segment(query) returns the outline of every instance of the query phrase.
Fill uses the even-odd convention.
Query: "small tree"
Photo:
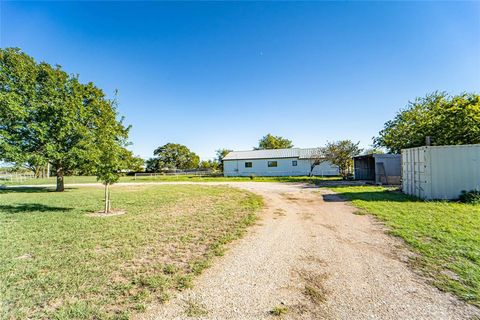
[[[101,181],[105,187],[105,200],[104,213],[109,213],[111,208],[109,187],[119,180],[121,172],[128,169],[132,162],[135,162],[135,158],[132,153],[126,149],[128,134],[130,127],[124,127],[122,121],[117,121],[116,100],[111,101],[105,101],[100,109],[101,114],[97,119],[97,128],[95,132],[96,147],[95,160],[95,171],[98,181]]]
[[[258,147],[254,148],[255,150],[268,149],[277,149],[292,148],[293,146],[292,141],[287,139],[280,136],[276,136],[269,134],[266,135],[259,140],[259,144]]]
[[[353,157],[358,155],[363,151],[359,146],[359,142],[354,143],[350,140],[342,140],[335,142],[329,142],[324,149],[324,159],[339,167],[340,174],[342,175],[343,179],[347,178],[350,172],[350,170],[353,164]]]
[[[315,167],[326,161],[325,156],[325,148],[316,148],[316,149],[310,156],[310,166],[311,164],[310,172],[309,176],[311,177],[313,175],[313,171]]]

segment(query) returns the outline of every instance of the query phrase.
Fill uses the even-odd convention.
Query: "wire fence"
[[[165,177],[168,176],[189,176],[210,177],[214,177],[223,176],[223,173],[218,171],[204,170],[171,170],[173,171],[168,171],[153,173],[135,173],[134,178],[134,180],[145,178]]]
[[[32,173],[20,173],[4,172],[0,172],[0,181],[3,182],[22,182],[31,179],[35,178],[34,174]]]

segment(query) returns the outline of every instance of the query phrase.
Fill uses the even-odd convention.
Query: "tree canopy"
[[[168,143],[162,146],[161,146],[154,150],[154,154],[156,157],[152,158],[147,161],[147,171],[151,171],[156,172],[160,171],[165,168],[172,169],[180,169],[184,170],[189,169],[195,169],[199,167],[199,163],[200,161],[199,156],[190,150],[184,145],[171,143]]]
[[[431,137],[431,145],[446,145],[475,144],[480,143],[480,95],[471,93],[470,95],[466,93],[455,96],[451,96],[444,92],[435,92],[425,97],[416,99],[399,112],[393,120],[386,122],[378,137],[374,138],[375,146],[387,148],[390,152],[399,153],[401,149],[421,146],[425,145],[426,137]]]
[[[287,139],[280,136],[276,136],[269,134],[266,135],[259,140],[259,144],[257,148],[253,148],[257,150],[266,149],[277,149],[292,148],[293,146],[292,141]]]
[[[331,162],[334,165],[338,166],[340,173],[344,179],[347,178],[350,173],[350,170],[353,164],[353,157],[358,155],[363,151],[359,146],[359,142],[355,143],[350,140],[342,140],[335,142],[329,142],[323,149],[323,154],[324,160]]]
[[[123,142],[128,137],[128,129],[117,118],[117,113],[112,102],[106,98],[102,90],[91,83],[84,84],[80,83],[77,76],[69,75],[58,66],[53,67],[45,62],[37,63],[30,56],[15,48],[0,49],[0,151],[2,160],[32,166],[52,165],[57,177],[57,191],[64,191],[63,174],[72,169],[91,171],[94,165],[98,165],[98,155],[105,151],[106,143],[98,143],[103,139],[107,139],[111,145],[117,151],[124,147]],[[129,154],[123,148],[120,153]]]

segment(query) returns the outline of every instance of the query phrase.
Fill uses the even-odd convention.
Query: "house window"
[[[268,167],[277,167],[277,161],[268,161]]]
[[[252,168],[252,162],[245,162],[245,168]]]
[[[292,162],[292,166],[297,166],[297,160],[293,160]]]

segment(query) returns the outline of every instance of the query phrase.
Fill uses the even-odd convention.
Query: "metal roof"
[[[372,157],[375,158],[397,158],[401,157],[401,154],[368,154],[364,155],[361,155],[353,157],[353,159],[360,159]]]
[[[319,152],[320,148],[307,148],[303,149],[299,148],[291,148],[287,149],[269,149],[259,150],[237,151],[233,151],[227,154],[222,160],[232,160],[255,159],[260,159],[283,158],[290,158],[309,159]]]

